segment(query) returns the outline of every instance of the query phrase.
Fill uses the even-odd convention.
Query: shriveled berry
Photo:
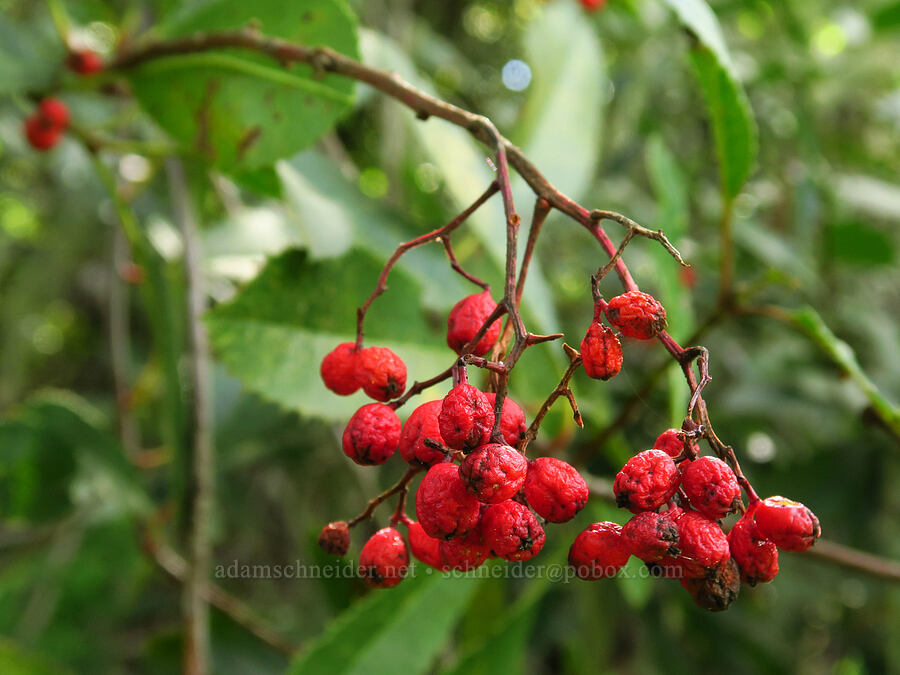
[[[692,506],[702,514],[714,520],[718,520],[735,511],[740,503],[741,489],[733,470],[723,461],[715,457],[703,456],[681,465],[682,487]]]
[[[410,415],[403,426],[399,446],[399,450],[404,460],[414,466],[429,467],[437,463],[449,461],[448,455],[438,449],[425,445],[426,438],[439,443],[444,443],[440,433],[438,418],[442,404],[441,399],[424,403],[417,407]]]
[[[755,504],[753,514],[758,533],[773,542],[777,547],[787,551],[800,552],[807,551],[821,534],[819,520],[810,509],[798,502],[779,496],[771,496]]]
[[[733,526],[727,537],[732,557],[740,568],[741,580],[751,586],[771,581],[779,573],[777,545],[759,535],[753,519],[753,506]]]
[[[641,339],[651,339],[667,328],[666,313],[661,304],[653,297],[640,291],[630,291],[612,298],[609,302],[606,309],[607,320],[626,337]]]
[[[621,534],[622,527],[612,522],[605,521],[591,524],[576,537],[570,548],[568,562],[578,577],[585,580],[593,580],[614,577],[628,561],[630,554]]]
[[[409,546],[412,555],[421,562],[439,570],[444,569],[440,553],[440,545],[441,541],[427,535],[419,522],[415,521],[407,522]]]
[[[683,568],[684,576],[696,578],[707,576],[714,568],[730,559],[730,550],[726,536],[716,521],[710,519],[696,511],[685,511],[676,522],[679,533],[679,543],[680,555],[677,559]]]
[[[661,450],[667,453],[670,457],[675,458],[682,454],[684,447],[684,434],[682,430],[673,428],[665,431],[659,435],[654,443],[653,448]],[[700,448],[698,444],[692,442],[691,447],[695,455],[700,453]]]
[[[320,367],[320,375],[326,387],[333,392],[341,396],[349,395],[357,391],[361,386],[357,375],[359,353],[354,342],[341,343],[323,358]]]
[[[677,556],[680,552],[678,547],[679,535],[677,524],[667,515],[649,511],[636,514],[622,527],[622,536],[627,548],[631,553],[645,562],[659,561],[666,556]]]
[[[394,587],[400,583],[407,574],[409,563],[409,558],[406,544],[399,531],[389,526],[378,531],[367,541],[360,552],[359,567],[359,573],[370,586],[384,588]]]
[[[69,110],[67,105],[59,99],[53,98],[45,98],[40,103],[37,111],[40,118],[50,125],[62,130],[68,126],[69,120]]]
[[[733,559],[728,559],[709,572],[706,576],[699,578],[682,577],[679,582],[690,594],[696,605],[704,609],[715,612],[726,610],[738,596],[741,582],[738,566]]]
[[[540,457],[530,461],[524,485],[524,491],[527,502],[538,515],[550,522],[559,523],[568,521],[584,507],[588,500],[589,490],[586,482],[575,468],[562,460],[550,457]]]
[[[594,379],[607,380],[615,376],[620,371],[623,360],[623,355],[621,345],[615,333],[609,328],[595,321],[590,326],[581,343],[581,353],[583,366],[587,374]]]
[[[651,449],[640,452],[629,460],[616,477],[614,483],[614,491],[618,505],[636,513],[649,510],[656,510],[674,495],[680,482],[680,475],[677,467],[671,457],[661,450]]]
[[[522,561],[530,559],[539,553],[545,542],[544,529],[529,509],[515,501],[510,500],[489,506],[484,512],[482,518],[482,531],[485,545],[493,555],[508,561]]]
[[[489,442],[494,420],[494,412],[486,395],[475,387],[466,383],[460,383],[452,389],[443,400],[438,419],[441,436],[449,447],[466,452],[470,451]]]
[[[526,475],[529,470],[529,464],[523,455],[508,445],[489,443],[468,454],[459,466],[459,475],[469,492],[476,496],[483,503],[498,503],[511,498],[520,490],[526,479]]]
[[[402,394],[405,390],[407,371],[405,363],[391,349],[384,347],[370,347],[360,351],[358,358],[357,373],[358,382],[368,396],[377,401],[385,402]]]
[[[38,116],[34,115],[26,118],[23,129],[25,137],[31,146],[36,149],[42,151],[48,150],[57,144],[62,134],[62,130],[49,124]]]
[[[342,442],[344,453],[359,465],[377,465],[386,462],[395,452],[399,444],[401,429],[401,423],[395,411],[389,406],[379,403],[371,403],[363,406],[356,411],[349,421],[343,433]]]
[[[318,540],[319,547],[327,554],[339,556],[344,556],[349,548],[350,542],[350,535],[348,523],[345,521],[335,521],[324,526],[319,535]]]
[[[83,75],[91,75],[103,70],[104,65],[100,56],[93,50],[72,50],[69,54],[66,60],[67,67],[74,72]]]
[[[503,404],[501,415],[501,421],[500,430],[506,443],[515,448],[524,435],[527,429],[525,413],[519,405],[508,397],[506,397]],[[492,411],[495,406],[496,394],[492,392],[485,393]]]
[[[477,527],[464,536],[454,538],[448,541],[440,541],[439,550],[442,564],[445,569],[465,572],[473,570],[481,566],[487,560],[488,552],[485,547],[480,526]]]
[[[428,536],[441,539],[448,539],[466,534],[478,525],[481,512],[480,502],[468,492],[459,475],[458,467],[452,463],[440,463],[431,467],[423,478],[416,492],[416,511],[419,522]]]
[[[487,290],[483,292],[468,296],[459,301],[451,310],[448,317],[447,345],[461,355],[464,346],[470,342],[497,306]],[[497,319],[490,326],[472,349],[471,353],[480,356],[484,355],[492,348],[500,334],[502,320]]]

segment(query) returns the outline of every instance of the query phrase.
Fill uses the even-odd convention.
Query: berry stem
[[[575,421],[579,427],[583,427],[583,421],[573,394],[569,386],[572,377],[582,362],[581,356],[575,349],[564,343],[563,348],[570,362],[559,383],[546,399],[522,438],[518,445],[518,450],[524,455],[530,442],[535,439],[539,428],[545,416],[555,401],[562,396],[566,397],[572,408]]]
[[[399,493],[406,491],[414,476],[423,470],[417,467],[410,467],[397,483],[392,486],[369,501],[365,509],[358,515],[347,522],[349,527],[353,527],[365,520],[371,517],[377,507],[392,496]]]

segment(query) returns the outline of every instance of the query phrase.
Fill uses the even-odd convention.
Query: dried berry
[[[420,561],[436,569],[440,570],[444,569],[439,548],[441,541],[427,535],[419,522],[415,521],[407,522],[409,546],[411,553]]]
[[[445,539],[464,535],[476,527],[479,521],[481,510],[480,502],[468,492],[459,475],[458,467],[451,463],[440,463],[431,467],[422,480],[416,493],[416,511],[418,520],[427,535],[434,538]]]
[[[606,521],[593,523],[577,536],[570,548],[568,562],[578,577],[585,580],[593,580],[614,577],[628,561],[630,554],[621,535],[621,528],[618,524]]]
[[[621,345],[617,337],[611,329],[595,321],[590,326],[581,343],[581,354],[584,368],[589,377],[606,381],[620,372],[623,360],[623,355]]]
[[[344,556],[349,548],[350,544],[350,535],[348,523],[345,521],[335,521],[324,526],[319,535],[318,540],[319,547],[327,554],[339,556]]]
[[[658,436],[652,448],[661,450],[667,453],[670,457],[675,458],[679,457],[683,453],[684,447],[684,432],[679,429],[668,429]],[[691,448],[694,454],[699,454],[700,450],[699,445],[692,443]]]
[[[680,475],[677,467],[671,457],[661,450],[651,449],[640,452],[628,461],[617,475],[614,482],[614,491],[618,505],[636,513],[649,510],[656,510],[674,495],[680,482]]]
[[[733,526],[727,537],[732,557],[740,568],[741,580],[754,587],[757,583],[766,583],[775,578],[779,571],[778,560],[778,551],[776,545],[759,535],[753,519],[753,506]]]
[[[469,492],[476,496],[479,501],[492,504],[501,502],[511,498],[520,490],[526,479],[526,475],[529,471],[529,464],[523,455],[510,446],[494,443],[489,443],[468,454],[459,466],[459,475]]]
[[[716,520],[723,518],[737,509],[740,503],[741,490],[733,470],[723,461],[715,457],[703,456],[681,465],[683,489],[691,504],[695,509],[709,518]]]
[[[83,75],[91,75],[103,70],[104,65],[100,56],[95,52],[91,50],[72,50],[69,54],[66,60],[67,67],[74,72]]]
[[[449,447],[466,452],[470,451],[489,442],[494,420],[494,412],[486,395],[475,387],[466,383],[460,383],[451,390],[443,400],[441,410],[438,417],[441,436]]]
[[[733,559],[728,559],[719,565],[703,578],[696,578],[682,577],[679,582],[691,595],[696,605],[704,609],[715,612],[726,610],[737,597],[739,593],[741,580],[738,566]]]
[[[442,564],[444,569],[465,572],[473,570],[481,566],[487,560],[488,552],[484,543],[480,526],[475,528],[463,537],[456,537],[448,541],[440,541],[439,550]]]
[[[358,382],[368,396],[377,401],[385,402],[402,394],[405,389],[407,371],[405,363],[390,348],[380,347],[370,347],[360,351],[358,356],[357,373]]]
[[[730,558],[730,550],[726,536],[717,523],[696,511],[685,511],[676,522],[679,533],[679,542],[680,556],[676,559],[682,567],[684,576],[695,578],[704,577],[712,570]]]
[[[448,461],[450,457],[442,451],[427,445],[424,440],[428,439],[440,443],[444,442],[441,436],[438,419],[442,404],[441,400],[423,403],[412,412],[403,426],[399,446],[399,450],[404,460],[414,466],[429,467],[437,463]]]
[[[525,413],[519,405],[508,397],[505,397],[502,409],[500,430],[506,443],[515,448],[524,435],[527,429]],[[485,393],[492,411],[495,406],[496,394],[492,392]]]
[[[485,546],[494,555],[508,561],[522,561],[530,559],[539,553],[545,542],[544,529],[530,510],[521,504],[511,500],[488,506],[482,517],[482,530]]]
[[[821,534],[819,520],[810,509],[798,502],[779,496],[771,496],[755,504],[753,514],[758,533],[775,544],[780,549],[795,552],[807,551]]]
[[[524,485],[524,491],[527,502],[538,515],[550,522],[561,523],[569,520],[584,507],[588,500],[589,490],[586,482],[575,468],[562,460],[550,457],[539,457],[530,462]]]
[[[630,291],[612,298],[609,302],[606,309],[607,320],[626,337],[641,339],[651,339],[667,328],[666,313],[661,304],[650,295],[639,291]]]
[[[25,137],[31,146],[36,149],[42,151],[48,150],[57,144],[62,134],[62,130],[49,124],[44,120],[38,116],[31,116],[25,119],[23,130]]]
[[[497,306],[487,290],[483,292],[468,296],[459,301],[451,310],[448,317],[447,345],[460,355],[465,345],[473,339],[481,327],[490,316]],[[501,328],[501,320],[497,319],[488,328],[476,345],[471,349],[471,353],[481,356],[487,353],[493,346],[499,336]]]
[[[45,98],[39,103],[37,115],[48,124],[62,130],[68,126],[69,120],[69,110],[67,105],[59,99],[53,98]]]
[[[356,392],[360,387],[357,373],[359,352],[353,342],[341,343],[323,358],[320,368],[320,376],[327,388],[338,395],[346,396]]]
[[[343,434],[342,441],[344,453],[359,465],[377,465],[386,462],[395,452],[399,444],[401,429],[401,423],[396,413],[390,406],[379,403],[371,403],[363,406],[355,412],[349,421]]]
[[[367,541],[360,552],[359,565],[359,573],[371,587],[390,588],[399,584],[407,574],[409,563],[409,558],[406,544],[401,535],[396,529],[389,527],[378,531]]]
[[[622,527],[622,536],[628,551],[645,562],[652,562],[660,560],[667,556],[677,556],[680,551],[678,547],[679,533],[675,521],[667,515],[649,511],[636,514]]]

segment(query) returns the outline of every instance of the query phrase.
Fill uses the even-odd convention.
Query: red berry
[[[661,450],[665,452],[674,459],[680,456],[684,449],[684,442],[685,436],[682,430],[673,428],[665,431],[659,435],[654,443],[653,448]],[[700,448],[698,444],[692,442],[691,447],[694,454],[699,454]]]
[[[615,376],[621,369],[623,358],[621,344],[612,330],[598,322],[593,321],[581,343],[581,354],[584,368],[587,374],[594,379],[607,380]]]
[[[508,561],[522,561],[530,559],[539,553],[545,542],[544,529],[530,510],[521,504],[511,500],[488,506],[482,517],[482,530],[485,546],[495,556]]]
[[[610,300],[606,309],[607,320],[626,337],[641,339],[651,339],[667,328],[666,313],[661,304],[650,295],[639,291],[629,291]]]
[[[461,355],[463,347],[473,339],[481,327],[497,306],[487,290],[483,292],[468,296],[459,301],[451,310],[448,317],[447,345]],[[499,336],[502,321],[498,319],[491,324],[477,344],[472,348],[471,353],[481,356],[487,353],[493,346]]]
[[[344,396],[352,394],[360,388],[357,372],[359,356],[360,352],[356,350],[356,346],[353,342],[341,343],[323,358],[320,368],[320,375],[326,387],[334,393]]]
[[[596,11],[601,9],[606,5],[607,0],[579,0],[583,8],[588,11]]]
[[[438,417],[441,436],[449,447],[466,452],[474,449],[489,442],[494,420],[494,412],[486,395],[471,384],[461,383],[454,387],[443,400],[441,410]]]
[[[677,556],[679,552],[678,544],[679,540],[679,533],[677,525],[668,515],[649,511],[636,514],[622,527],[622,536],[627,548],[631,553],[645,562],[656,562],[667,556]]]
[[[507,396],[504,400],[502,409],[500,430],[507,444],[515,448],[527,430],[526,419],[523,409],[514,401]],[[485,393],[492,411],[495,406],[496,394],[492,392]]]
[[[343,434],[342,442],[344,453],[359,465],[377,465],[386,462],[396,451],[400,439],[401,423],[395,411],[389,406],[379,403],[371,403],[363,406],[355,412],[349,421]]]
[[[714,520],[718,520],[735,511],[740,503],[741,492],[739,483],[732,469],[723,461],[715,457],[703,456],[681,465],[683,489],[691,504],[697,511]]]
[[[380,347],[370,347],[360,351],[358,357],[357,373],[358,383],[369,397],[377,401],[385,402],[402,394],[405,389],[407,372],[405,363],[390,348]]]
[[[91,50],[72,50],[69,54],[66,60],[66,64],[69,69],[81,75],[91,75],[103,70],[104,65],[100,56],[95,52]]]
[[[621,535],[622,528],[617,524],[609,521],[593,523],[580,533],[571,545],[568,557],[568,561],[578,577],[585,580],[593,580],[614,577],[628,561],[630,554]]]
[[[787,551],[800,552],[807,551],[821,534],[820,524],[813,512],[801,503],[779,496],[772,496],[754,504],[753,517],[759,534],[774,543],[777,547]]]
[[[741,580],[738,566],[733,559],[728,559],[701,578],[682,577],[679,582],[691,595],[694,601],[699,607],[712,611],[723,611],[729,607],[739,594]]]
[[[62,134],[62,130],[54,126],[49,125],[46,121],[36,115],[26,118],[24,125],[24,134],[30,145],[36,149],[42,151],[52,148],[59,140]]]
[[[732,557],[740,568],[741,578],[744,583],[754,586],[758,583],[766,583],[775,578],[779,571],[778,560],[778,553],[776,545],[760,536],[753,520],[753,510],[752,506],[733,526],[727,537]]]
[[[416,511],[419,522],[428,536],[441,539],[448,539],[466,534],[478,525],[481,512],[480,502],[468,492],[465,485],[460,478],[458,467],[452,463],[440,463],[431,467],[422,480],[416,493]]]
[[[350,535],[348,523],[345,521],[336,521],[326,525],[321,531],[318,538],[318,545],[324,552],[331,555],[342,556],[346,554],[350,544]]]
[[[520,490],[526,479],[526,474],[529,470],[528,462],[523,455],[510,446],[494,443],[490,443],[479,448],[465,457],[459,467],[459,475],[469,491],[484,503],[498,503],[511,498]]]
[[[359,565],[359,573],[371,587],[390,588],[399,584],[407,574],[409,562],[407,546],[400,533],[391,526],[378,531],[367,541],[360,552]]]
[[[404,460],[415,466],[429,467],[437,463],[448,461],[449,457],[443,452],[425,444],[426,438],[439,443],[444,443],[440,433],[438,418],[442,404],[441,400],[425,402],[417,407],[409,416],[403,427],[400,440],[399,450]]]
[[[680,556],[676,559],[682,567],[685,576],[694,578],[706,576],[712,569],[725,562],[730,558],[730,550],[726,536],[717,523],[696,511],[685,511],[676,522],[679,533],[679,542]]]
[[[539,457],[529,463],[524,489],[526,500],[538,515],[550,522],[559,523],[568,521],[585,506],[589,495],[589,490],[586,482],[575,468],[562,460],[550,457]]]
[[[443,569],[466,572],[480,567],[487,560],[488,552],[484,544],[480,526],[475,528],[463,537],[457,537],[448,541],[440,541],[439,550]]]
[[[615,478],[614,488],[617,504],[635,513],[642,511],[655,510],[661,506],[675,494],[680,481],[680,475],[674,461],[663,451],[652,449],[640,452],[629,460]]]
[[[439,549],[440,541],[427,535],[419,522],[415,521],[407,522],[409,545],[411,553],[420,561],[436,569],[440,570],[444,569]]]
[[[62,130],[67,127],[69,120],[69,111],[67,105],[59,99],[53,98],[46,98],[41,101],[38,108],[38,115],[48,124]]]

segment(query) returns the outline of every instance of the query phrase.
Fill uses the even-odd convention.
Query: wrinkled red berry
[[[423,478],[416,493],[416,508],[417,518],[428,536],[441,539],[448,539],[466,534],[477,526],[481,512],[480,502],[468,492],[459,475],[458,467],[452,463],[440,463],[431,467]]]
[[[396,529],[389,527],[378,531],[367,541],[360,552],[359,565],[359,573],[370,586],[384,588],[394,587],[400,583],[407,574],[409,563],[409,558],[406,544],[401,535]]]
[[[456,537],[448,541],[441,541],[439,545],[439,551],[443,568],[449,570],[455,570],[465,572],[473,570],[481,566],[487,559],[488,553],[484,543],[480,526],[461,537]]]
[[[352,394],[360,388],[357,371],[359,353],[354,342],[341,343],[324,357],[320,366],[320,375],[326,387],[333,392],[343,396]]]
[[[319,535],[318,540],[319,547],[326,553],[332,555],[341,556],[345,555],[350,545],[350,535],[348,523],[345,521],[335,521],[324,526]]]
[[[578,577],[585,580],[593,580],[614,577],[628,561],[630,554],[621,535],[621,528],[618,524],[606,521],[593,523],[580,533],[573,542],[570,548],[568,561]]]
[[[641,339],[651,339],[667,328],[666,314],[664,309],[658,301],[648,294],[638,291],[630,291],[613,298],[609,301],[606,311],[608,321],[626,337]]]
[[[523,455],[511,447],[503,444],[489,443],[477,449],[466,456],[459,466],[459,475],[469,491],[484,503],[498,503],[511,498],[520,490],[525,481],[528,470],[528,462]]]
[[[561,523],[569,520],[584,507],[588,500],[589,490],[586,482],[575,468],[562,460],[550,457],[539,457],[530,462],[524,485],[524,491],[527,502],[538,515],[550,522]]]
[[[95,52],[91,50],[72,50],[69,54],[66,60],[66,64],[69,69],[81,75],[89,75],[94,74],[103,70],[104,65],[100,56]]]
[[[405,389],[407,373],[406,364],[391,349],[383,347],[370,347],[360,351],[358,356],[357,373],[358,382],[368,396],[377,401],[385,402],[402,394]]]
[[[706,576],[699,578],[682,577],[679,582],[690,594],[696,605],[704,609],[716,612],[726,610],[738,596],[741,582],[739,568],[733,559],[728,559],[709,572]]]
[[[775,544],[780,549],[795,552],[807,551],[821,534],[819,520],[810,509],[798,502],[779,496],[771,496],[755,504],[753,514],[758,533]]]
[[[778,551],[776,545],[759,535],[753,519],[753,510],[752,506],[733,526],[727,537],[732,557],[740,568],[741,578],[744,583],[754,586],[758,583],[766,583],[775,578],[779,571],[778,560]]]
[[[713,520],[721,519],[738,508],[741,494],[740,486],[732,469],[723,461],[715,457],[703,456],[691,461],[681,464],[682,486],[693,508]]]
[[[696,511],[685,511],[676,522],[679,533],[679,542],[680,556],[676,559],[683,569],[684,576],[696,578],[706,576],[710,571],[730,558],[730,550],[726,536],[716,521],[710,519]]]
[[[371,403],[363,406],[356,411],[347,424],[342,439],[344,453],[359,465],[377,465],[386,462],[396,451],[400,439],[401,423],[395,411],[389,406],[379,403]]]
[[[25,137],[31,146],[36,149],[42,151],[48,150],[57,144],[62,134],[62,130],[49,124],[37,116],[31,116],[25,119],[23,130]]]
[[[519,405],[508,397],[505,397],[502,409],[500,430],[506,443],[515,448],[525,433],[527,429],[525,413]],[[486,392],[485,395],[492,410],[495,408],[496,394],[492,392]]]
[[[579,0],[583,8],[588,11],[596,11],[602,9],[606,4],[607,0]]]
[[[583,366],[587,374],[594,379],[607,380],[615,376],[620,370],[624,359],[620,342],[612,330],[598,322],[593,321],[581,343],[581,353]]]
[[[481,327],[497,306],[487,290],[483,292],[468,296],[459,301],[451,310],[448,317],[447,345],[461,355],[463,347],[473,339]],[[472,349],[471,353],[481,357],[491,349],[499,336],[501,328],[501,320],[497,319],[488,328],[482,337]]]
[[[667,515],[649,511],[636,514],[622,527],[622,537],[629,552],[645,562],[658,561],[667,556],[677,556],[680,552],[678,547],[679,533],[676,523]]]
[[[679,457],[682,453],[684,449],[684,431],[672,428],[665,431],[659,435],[654,443],[653,448],[661,450],[667,453],[670,457],[675,458]],[[691,446],[694,454],[699,454],[700,448],[698,444],[692,442]]]
[[[415,466],[429,467],[435,464],[449,460],[448,455],[438,449],[425,445],[426,438],[439,443],[444,443],[440,433],[438,418],[442,404],[441,400],[423,403],[412,412],[403,426],[399,446],[399,450],[404,460]]]
[[[440,540],[434,538],[427,535],[419,522],[415,521],[406,522],[408,530],[409,547],[411,552],[416,559],[436,569],[440,570],[444,569],[440,553]]]
[[[674,495],[680,482],[680,474],[674,461],[663,451],[652,449],[640,452],[629,460],[617,475],[614,482],[614,491],[618,505],[636,513],[649,510],[656,510]]]
[[[511,500],[489,506],[482,515],[482,530],[485,546],[494,555],[508,561],[522,561],[530,559],[539,553],[545,542],[544,529],[530,510],[521,504]]]
[[[494,420],[494,412],[486,395],[475,387],[466,383],[461,383],[454,387],[443,400],[442,406],[438,418],[441,435],[448,447],[466,452],[470,451],[489,442]]]
[[[69,118],[69,110],[67,105],[59,99],[53,98],[45,98],[40,103],[38,107],[38,116],[50,125],[60,129],[64,129],[68,126]]]

